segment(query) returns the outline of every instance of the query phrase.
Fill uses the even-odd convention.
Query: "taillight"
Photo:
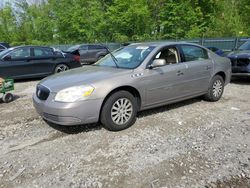
[[[80,56],[78,55],[74,55],[73,57],[74,61],[76,61],[80,63]]]

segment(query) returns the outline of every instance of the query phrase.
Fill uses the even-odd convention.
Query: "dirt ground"
[[[0,187],[116,187],[179,187],[250,187],[250,79],[237,79],[227,86],[222,99],[215,103],[206,102],[198,98],[139,113],[137,121],[131,128],[120,132],[110,132],[97,125],[69,127],[64,127],[46,124],[36,113],[32,104],[32,97],[37,81],[25,81],[16,83],[15,88],[16,101],[8,104],[0,103]]]

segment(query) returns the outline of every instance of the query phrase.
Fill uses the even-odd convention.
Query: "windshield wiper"
[[[101,43],[100,43],[102,47],[104,47],[108,52],[111,56],[112,59],[116,66],[116,68],[119,68],[118,63],[119,63],[117,59],[106,45],[104,45]]]

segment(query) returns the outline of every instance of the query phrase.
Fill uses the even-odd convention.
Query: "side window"
[[[34,56],[38,57],[49,56],[53,56],[54,55],[53,50],[54,49],[48,48],[34,48]]]
[[[88,50],[88,46],[86,45],[82,45],[82,47],[81,45],[79,49],[82,50]]]
[[[15,59],[24,58],[30,57],[30,49],[28,48],[19,48],[21,49],[17,49],[7,55],[11,57],[11,59]]]
[[[106,48],[100,45],[96,45],[96,49],[100,50],[98,49],[102,50],[100,49],[104,49]]]
[[[202,48],[196,46],[188,45],[185,45],[181,46],[183,53],[184,57],[184,61],[186,62],[191,61],[201,60],[208,59],[208,54],[206,50]]]
[[[99,45],[89,45],[89,50],[96,50],[103,49],[103,47]]]
[[[157,53],[157,56],[156,54],[155,59],[165,59],[167,64],[175,64],[179,62],[178,53],[177,49],[173,47],[169,48],[166,48]]]

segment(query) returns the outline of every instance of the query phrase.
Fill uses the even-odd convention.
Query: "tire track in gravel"
[[[57,132],[55,133],[54,133],[48,136],[48,137],[37,139],[27,141],[19,145],[15,145],[8,148],[10,149],[6,151],[2,151],[3,156],[4,155],[7,155],[11,153],[21,151],[19,150],[24,150],[30,147],[33,147],[46,142],[50,142],[60,138],[70,136],[64,133]]]

